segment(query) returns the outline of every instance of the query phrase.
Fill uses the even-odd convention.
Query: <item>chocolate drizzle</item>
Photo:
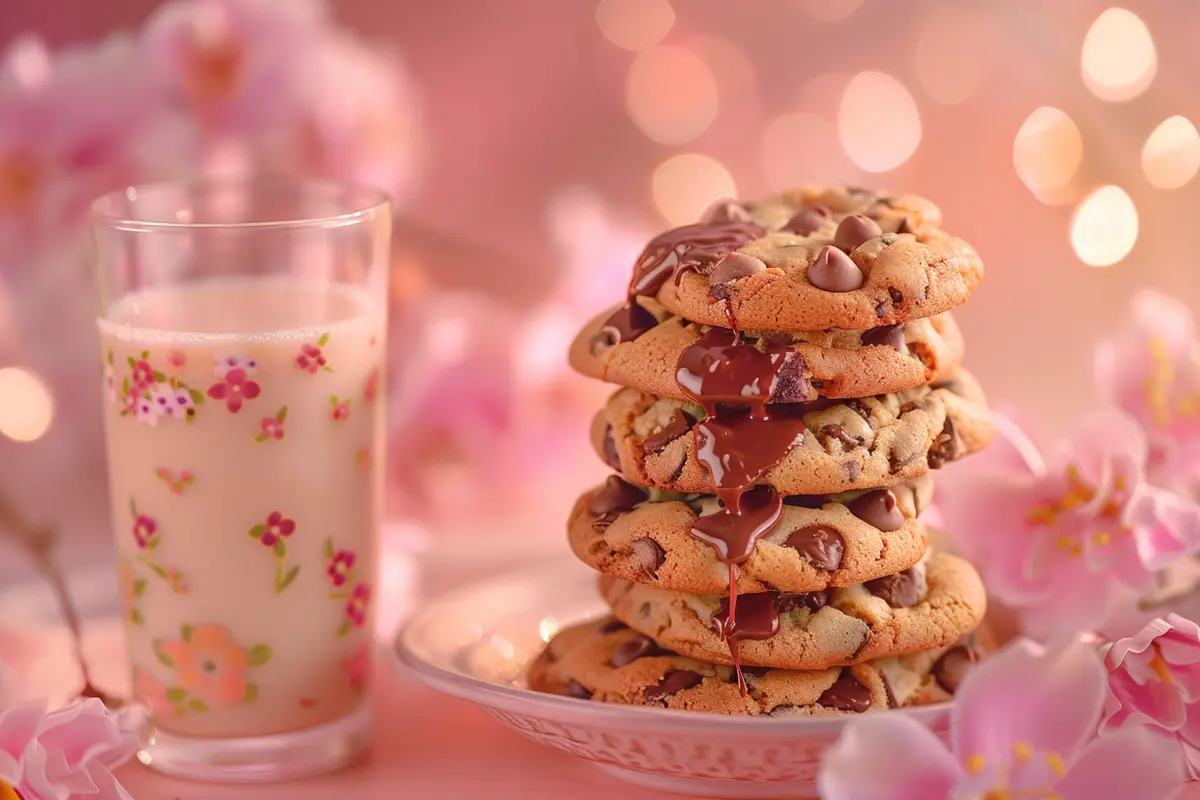
[[[783,351],[769,347],[764,352],[740,341],[737,332],[713,328],[682,353],[677,364],[677,380],[685,392],[705,409],[706,417],[694,426],[698,459],[707,471],[724,506],[718,513],[697,519],[691,529],[692,536],[714,547],[717,556],[730,570],[726,621],[720,631],[728,643],[741,692],[748,692],[738,656],[738,641],[764,629],[753,620],[745,624],[738,616],[737,589],[738,565],[750,557],[758,540],[776,525],[782,510],[782,497],[770,486],[753,486],[769,468],[778,463],[807,430],[801,416],[814,408],[815,404],[767,405],[788,359]]]
[[[725,255],[766,234],[765,229],[751,222],[716,219],[711,221],[682,226],[668,231],[652,239],[639,258],[629,285],[625,303],[605,321],[601,332],[612,345],[636,339],[656,324],[655,319],[636,302],[637,296],[655,296],[669,278],[679,281],[687,271],[707,272]],[[732,321],[727,303],[726,312]]]
[[[782,614],[801,609],[805,609],[815,613],[828,603],[827,592],[791,593],[769,591],[745,595],[738,599],[736,620],[730,617],[730,598],[723,598],[717,611],[713,617],[713,630],[727,640],[731,648],[736,649],[742,640],[761,640],[771,638],[779,632]]]

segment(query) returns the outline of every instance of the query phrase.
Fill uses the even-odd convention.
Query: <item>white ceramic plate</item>
[[[619,778],[663,791],[720,798],[800,798],[817,796],[814,782],[822,753],[837,739],[847,718],[748,718],[609,704],[536,693],[526,687],[525,674],[529,664],[556,630],[607,613],[595,590],[595,575],[574,560],[555,559],[517,573],[468,586],[424,605],[398,634],[393,648],[399,660],[421,681],[444,693],[471,701],[518,733],[551,748],[592,761]],[[908,714],[942,733],[949,704],[886,712]]]

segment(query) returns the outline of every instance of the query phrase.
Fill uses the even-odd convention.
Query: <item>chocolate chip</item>
[[[870,525],[884,532],[890,532],[900,529],[904,523],[904,518],[897,506],[897,500],[895,494],[889,489],[881,489],[868,492],[846,503],[847,509],[856,517]]]
[[[886,301],[878,301],[874,310],[877,318],[884,319],[887,315],[887,308]]]
[[[623,642],[614,649],[610,661],[611,666],[618,668],[625,666],[641,658],[663,654],[657,643],[648,637],[639,634],[633,639]]]
[[[583,686],[574,680],[570,680],[567,686],[567,692],[569,696],[587,700],[592,698],[593,693]]]
[[[840,533],[834,528],[824,525],[809,525],[794,531],[783,544],[797,550],[807,559],[814,568],[830,571],[839,569],[844,553],[844,542]]]
[[[862,713],[870,709],[871,699],[870,691],[851,674],[845,672],[835,683],[820,696],[818,703],[822,706],[833,709],[856,713]]]
[[[903,295],[899,290],[894,287],[888,287],[889,296],[893,304],[898,305],[903,303],[904,299]]]
[[[830,210],[822,205],[815,205],[804,208],[785,223],[781,230],[800,236],[808,236],[822,227],[831,214]]]
[[[829,499],[823,495],[794,495],[783,498],[783,504],[808,509],[820,509]]]
[[[847,476],[847,480],[851,483],[855,483],[861,472],[861,465],[857,462],[852,461],[848,462],[845,462],[843,466]]]
[[[937,662],[934,666],[932,672],[938,684],[946,691],[952,694],[956,692],[963,679],[979,660],[979,655],[974,649],[961,645],[948,650]]]
[[[865,196],[874,195],[873,190],[863,187],[855,185],[848,185],[843,188],[848,194],[860,197]]]
[[[861,339],[863,345],[889,346],[901,353],[906,355],[909,351],[905,338],[905,326],[901,324],[876,327],[868,330],[862,334]]]
[[[852,291],[862,286],[864,279],[863,273],[850,257],[843,252],[831,246],[825,246],[818,253],[807,274],[809,282],[816,288],[826,291],[838,293]]]
[[[860,446],[863,443],[857,438],[852,436],[840,425],[825,425],[821,430],[822,434],[827,438],[835,439],[841,442],[846,449],[853,449]]]
[[[880,675],[884,688],[889,708],[896,708],[899,706],[890,682],[888,679],[886,674],[881,671]]]
[[[656,686],[648,687],[644,690],[643,695],[648,702],[663,702],[669,697],[679,692],[702,683],[703,677],[697,673],[685,670],[671,670],[662,678]]]
[[[738,222],[751,222],[752,218],[747,207],[735,200],[728,198],[722,198],[710,204],[699,220],[703,223]]]
[[[889,469],[893,474],[901,471],[905,467],[916,459],[919,453],[914,447],[912,442],[906,439],[898,439],[895,443],[891,451],[888,455]]]
[[[603,533],[621,516],[615,512],[608,512],[592,520],[591,526],[594,532],[599,533]]]
[[[908,216],[902,218],[897,228],[896,233],[901,234],[910,234],[915,235],[916,230],[910,222]]]
[[[611,425],[606,428],[603,449],[606,463],[611,467],[619,471],[622,469],[619,453]]]
[[[918,403],[910,401],[901,405],[898,410],[898,416],[902,416],[915,410],[919,407]]]
[[[870,421],[871,415],[870,410],[862,400],[857,398],[854,398],[843,401],[846,406],[856,413],[865,421]]]
[[[607,634],[626,629],[629,627],[616,618],[610,619],[597,629],[597,633],[602,634]]]
[[[607,478],[604,487],[593,496],[589,504],[589,511],[594,515],[600,516],[615,512],[622,512],[631,510],[638,504],[646,500],[648,496],[646,490],[629,483],[617,475],[612,475]]]
[[[877,222],[861,214],[847,216],[838,225],[834,238],[834,246],[848,253],[867,241],[881,235],[882,231]]]
[[[906,608],[914,606],[920,601],[924,586],[924,582],[914,569],[910,568],[897,574],[883,577],[869,581],[864,584],[868,591],[887,602],[892,608]]]
[[[940,469],[949,461],[953,460],[961,455],[961,442],[957,436],[952,420],[948,416],[944,422],[942,430],[935,439],[928,452],[927,458],[929,467],[933,469]]]
[[[630,545],[634,561],[642,571],[651,576],[657,577],[657,571],[665,559],[665,551],[656,541],[647,537],[634,540]]]
[[[765,271],[767,267],[763,261],[753,256],[737,252],[727,254],[718,262],[709,276],[710,292],[717,296],[716,290],[734,280],[750,276]],[[719,295],[717,299],[724,299]]]
[[[694,422],[679,409],[675,409],[669,421],[659,431],[652,434],[643,441],[643,451],[648,454],[659,452],[672,442],[689,432]]]
[[[812,612],[816,612],[826,605],[829,597],[825,591],[815,591],[799,593],[780,592],[776,601],[777,610],[781,613],[803,609],[807,609]]]

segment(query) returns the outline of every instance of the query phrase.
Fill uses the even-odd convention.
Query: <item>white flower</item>
[[[215,367],[214,374],[219,378],[224,379],[229,371],[236,369],[242,369],[248,378],[257,372],[257,361],[252,356],[235,354],[214,354]]]
[[[157,407],[161,415],[173,418],[182,419],[186,417],[188,409],[193,408],[193,403],[188,391],[182,387],[173,389],[166,384],[158,384],[151,393],[151,400]]]
[[[153,395],[148,397],[143,394],[137,397],[132,406],[134,417],[140,422],[142,422],[152,427],[156,427],[160,418],[164,415],[163,405],[159,403]]]
[[[113,368],[110,364],[105,364],[105,378],[107,393],[110,403],[115,403],[118,398],[118,386]]]

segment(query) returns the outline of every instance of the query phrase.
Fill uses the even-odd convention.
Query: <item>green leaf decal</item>
[[[253,442],[260,443],[265,441],[269,438],[268,434],[264,433],[260,433],[253,437]]]
[[[146,584],[145,579],[136,579],[133,584],[133,595],[136,597],[140,597],[145,592]]]
[[[146,565],[157,575],[164,580],[170,579],[165,569],[156,563],[149,561],[145,561]]]
[[[295,566],[290,570],[289,570],[280,582],[277,588],[277,593],[281,592],[289,586],[296,578],[301,567]]]
[[[258,539],[262,537],[266,530],[266,526],[263,524],[259,524],[254,526],[249,530],[248,535],[253,538]]]
[[[133,356],[128,356],[127,359],[128,366],[131,368],[136,368],[136,362]]]
[[[160,539],[156,536],[146,542],[146,549],[148,552],[156,549],[159,543]]]
[[[134,499],[131,495],[130,499],[129,504],[131,515],[135,517],[139,516],[136,504]]]
[[[129,376],[124,376],[122,383],[122,395],[128,394],[130,389],[130,385]]]
[[[153,372],[154,378],[156,382],[163,383],[167,381],[167,378],[165,374],[157,370]]]
[[[331,368],[332,367],[326,366],[322,368],[322,371],[331,373],[335,371]]]
[[[187,390],[193,404],[198,405],[204,404],[205,400],[205,395],[197,389],[189,388]]]
[[[277,557],[281,559],[286,556],[286,546],[283,540],[281,539],[274,544],[274,552]]]
[[[325,332],[317,341],[317,346],[324,347],[328,343],[330,336],[328,332]]]
[[[141,354],[141,359],[144,360],[148,360],[150,356],[150,351],[148,350],[144,350]]]
[[[112,349],[109,349],[107,355],[107,363],[112,366],[114,358]]]
[[[269,661],[273,653],[272,649],[268,645],[260,644],[251,648],[247,655],[248,664],[251,666],[259,666]]]
[[[243,698],[243,702],[248,703],[252,703],[257,699],[258,691],[257,685],[254,683],[247,683],[245,689]]]
[[[183,701],[187,698],[187,692],[182,687],[174,686],[167,688],[166,693],[167,699],[174,703],[179,703]]]
[[[343,637],[349,634],[353,628],[353,622],[347,619],[341,625],[337,632],[337,637]]]
[[[139,610],[132,607],[129,617],[131,623],[139,626],[143,624],[144,620]]]
[[[330,405],[335,408],[339,402],[338,398],[335,394],[330,397]]]
[[[167,654],[161,650],[159,641],[155,640],[153,645],[155,654],[160,663],[169,668],[174,668],[175,665],[172,658]]]
[[[331,537],[327,537],[325,540],[325,555],[326,559],[332,559],[335,553],[334,548]]]
[[[181,628],[181,636],[184,642],[190,642],[194,631],[193,626],[185,624]]]
[[[203,712],[208,710],[207,704],[203,701],[197,698],[193,698],[187,703],[190,709],[197,712]]]
[[[279,409],[275,416],[275,419],[280,422],[286,421],[287,415],[287,406],[284,406]]]

